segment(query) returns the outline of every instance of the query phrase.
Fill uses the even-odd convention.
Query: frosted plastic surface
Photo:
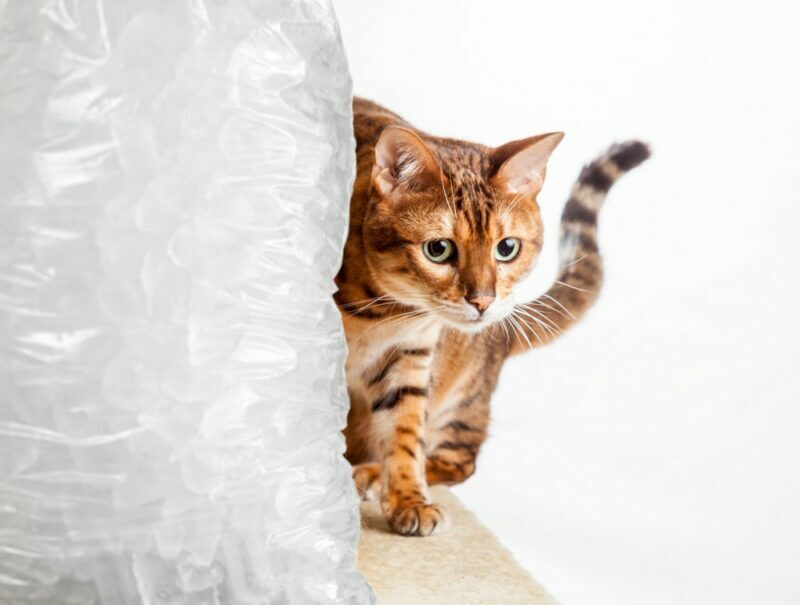
[[[330,296],[344,238],[354,158],[350,106],[351,85],[332,10],[326,0],[11,0],[0,4],[0,534],[0,603],[188,603],[370,603],[373,593],[353,567],[358,525],[357,501],[343,453],[347,398],[343,372],[345,349],[339,316]]]

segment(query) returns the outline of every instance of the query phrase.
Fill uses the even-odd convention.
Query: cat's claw
[[[414,505],[399,507],[391,514],[387,516],[390,527],[396,532],[402,535],[428,536],[446,531],[449,526],[448,518],[439,506],[433,504],[419,503]]]

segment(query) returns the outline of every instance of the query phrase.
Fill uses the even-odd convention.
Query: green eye
[[[454,243],[450,240],[446,239],[440,239],[427,241],[422,246],[425,256],[434,263],[443,263],[452,257],[455,251]]]
[[[515,238],[505,238],[496,245],[494,256],[498,260],[504,262],[510,261],[518,255],[521,248],[521,243],[519,239]]]

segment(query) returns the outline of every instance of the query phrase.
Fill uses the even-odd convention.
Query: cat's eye
[[[507,262],[513,260],[518,255],[521,248],[521,243],[519,239],[511,237],[505,238],[498,243],[495,249],[494,255],[496,259],[503,262]]]
[[[423,252],[428,259],[435,263],[443,263],[452,257],[455,252],[455,245],[451,240],[445,239],[429,240],[423,244]]]

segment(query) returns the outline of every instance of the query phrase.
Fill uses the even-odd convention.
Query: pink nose
[[[488,308],[495,299],[495,296],[492,294],[476,294],[468,297],[468,302],[474,306],[479,312],[481,315]]]

